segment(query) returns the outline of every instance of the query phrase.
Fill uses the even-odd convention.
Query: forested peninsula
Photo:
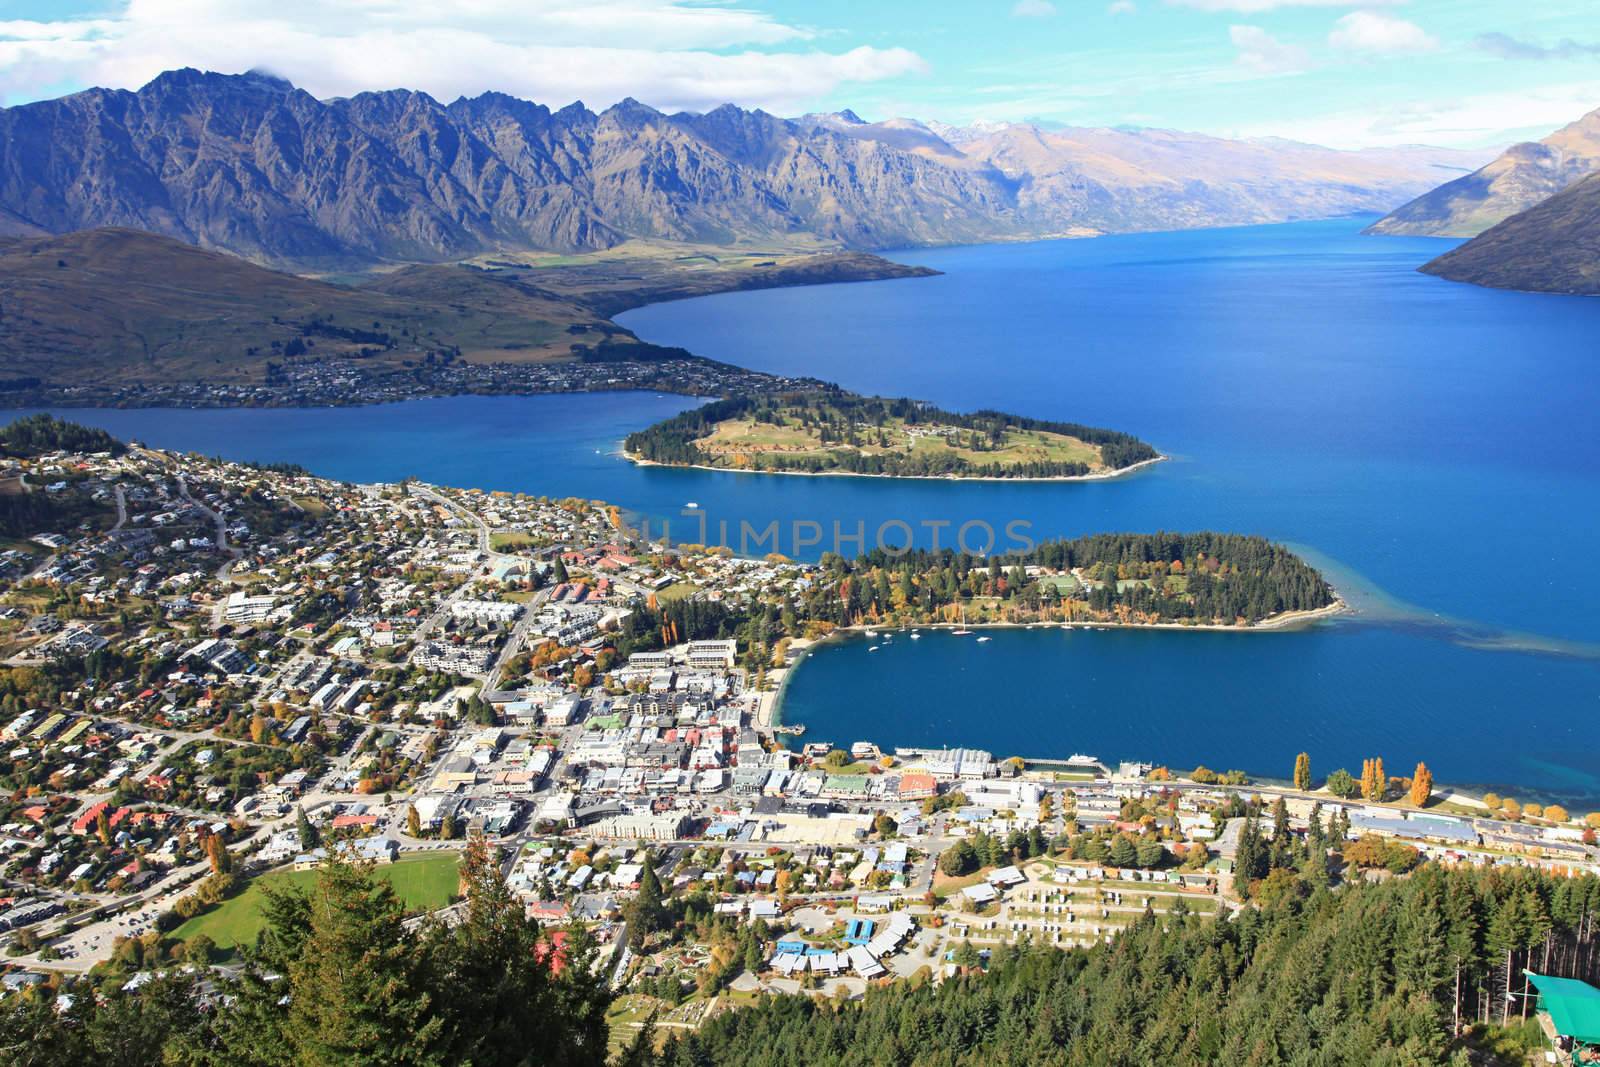
[[[960,415],[908,398],[863,397],[835,388],[744,396],[714,402],[627,436],[624,452],[632,459],[646,463],[768,473],[868,475],[902,477],[1037,479],[1105,477],[1163,458],[1151,445],[1126,433],[1073,423],[1040,420],[989,410]]]
[[[1198,533],[1107,534],[1043,543],[1024,553],[983,557],[951,550],[895,552],[878,549],[853,559],[825,554],[808,593],[801,598],[765,601],[748,611],[735,611],[719,601],[691,599],[648,603],[629,615],[614,638],[618,656],[661,648],[667,634],[679,640],[738,637],[753,663],[767,663],[780,640],[819,638],[846,626],[1085,624],[1139,626],[1263,627],[1294,616],[1337,611],[1342,602],[1319,572],[1284,547],[1255,536],[1202,532]]]

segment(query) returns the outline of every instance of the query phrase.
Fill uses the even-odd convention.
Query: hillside
[[[1506,219],[1532,207],[1600,169],[1600,108],[1540,141],[1514,145],[1485,167],[1441,186],[1404,205],[1371,226],[1366,232],[1383,235],[1473,237]]]
[[[0,235],[34,236],[100,227],[135,227],[272,265],[329,270],[533,250],[592,252],[637,239],[721,246],[872,249],[1082,233],[1260,222],[1382,210],[1477,164],[1456,153],[1417,149],[1384,154],[1339,152],[1281,141],[1236,142],[1157,130],[1041,130],[1028,125],[959,130],[900,119],[868,124],[848,113],[789,120],[727,104],[704,114],[666,114],[630,99],[596,114],[577,103],[557,110],[495,92],[443,104],[423,93],[399,89],[322,101],[268,74],[220,75],[185,69],[164,73],[137,91],[98,89],[0,110]]]
[[[131,230],[93,230],[49,238],[13,238],[0,243],[0,376],[63,382],[203,379],[222,382],[258,381],[269,365],[307,356],[362,356],[380,363],[422,358],[429,351],[458,348],[483,356],[506,356],[553,343],[579,315],[573,307],[470,276],[457,268],[419,268],[439,272],[458,272],[474,291],[423,299],[333,285],[277,272],[169,238]]]
[[[820,254],[720,261],[701,255],[687,262],[659,250],[642,250],[601,263],[533,268],[414,265],[345,285],[282,273],[172,238],[129,229],[100,229],[59,236],[0,238],[0,381],[16,399],[48,402],[72,398],[130,402],[125,393],[192,385],[284,390],[307,402],[328,403],[376,380],[415,395],[463,391],[462,371],[481,370],[483,384],[516,390],[502,369],[553,367],[588,361],[682,362],[688,353],[644,344],[609,319],[616,311],[639,303],[746,287],[909,276],[931,273],[862,254]],[[694,391],[698,385],[686,377],[650,385]],[[252,395],[222,400],[228,403],[260,403],[269,398]]]
[[[1424,265],[1420,270],[1446,279],[1499,288],[1569,294],[1600,295],[1600,174],[1593,175],[1531,208],[1496,225],[1470,241]]]

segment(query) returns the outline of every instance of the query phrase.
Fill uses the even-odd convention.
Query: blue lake
[[[326,475],[362,480],[416,476],[437,482],[609,499],[697,541],[700,522],[679,513],[688,500],[737,547],[741,521],[760,531],[776,520],[790,551],[796,523],[815,523],[824,541],[903,520],[927,543],[935,521],[944,544],[972,519],[1039,538],[1107,530],[1226,528],[1289,541],[1325,568],[1362,613],[1303,633],[1240,635],[1024,631],[957,648],[949,637],[869,652],[855,641],[822,648],[794,675],[784,713],[828,740],[967,744],[1043,757],[1091,750],[1102,756],[1217,764],[1284,776],[1303,747],[1322,771],[1375,754],[1402,771],[1424,758],[1441,781],[1516,785],[1525,793],[1600,801],[1600,631],[1591,558],[1600,528],[1600,301],[1496,292],[1442,282],[1414,272],[1448,242],[1358,236],[1363,220],[910,252],[896,257],[946,271],[938,278],[733,294],[638,309],[622,319],[644,338],[764,370],[818,375],[859,391],[914,396],[962,410],[988,406],[1136,432],[1174,458],[1129,478],[1097,483],[965,483],[759,476],[633,467],[612,454],[624,433],[688,406],[683,398],[636,394],[431,400],[369,409],[75,412],[74,417],[155,444],[247,459],[295,461]]]

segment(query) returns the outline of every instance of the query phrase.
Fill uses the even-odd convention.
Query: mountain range
[[[1422,148],[1343,152],[1280,140],[1235,141],[1163,130],[1054,129],[1008,123],[961,128],[897,119],[869,124],[849,112],[787,119],[727,104],[704,114],[666,114],[630,99],[597,113],[575,103],[557,110],[496,92],[443,104],[421,92],[398,89],[324,101],[265,73],[225,75],[186,69],[164,73],[137,91],[98,89],[0,110],[0,235],[35,237],[101,227],[134,227],[279,267],[310,269],[453,260],[495,251],[593,252],[636,238],[732,246],[883,248],[1134,230],[1270,222],[1386,209],[1482,163],[1482,154]]]
[[[1367,232],[1381,235],[1471,237],[1545,200],[1600,170],[1600,108],[1540,140],[1514,145],[1481,169],[1445,184],[1400,207],[1371,226]]]

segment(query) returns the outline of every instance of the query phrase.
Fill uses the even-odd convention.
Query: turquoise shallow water
[[[1304,549],[1362,606],[1362,615],[1299,633],[1247,635],[1023,631],[960,647],[926,639],[870,654],[850,641],[816,652],[792,681],[784,715],[835,741],[967,744],[1043,757],[1091,750],[1102,756],[1208,763],[1285,776],[1302,748],[1322,771],[1377,753],[1404,770],[1421,757],[1442,781],[1492,783],[1575,800],[1600,800],[1600,638],[1592,560],[1600,527],[1600,301],[1487,291],[1426,278],[1413,269],[1449,243],[1358,236],[1363,219],[907,253],[896,257],[945,270],[940,278],[732,294],[640,309],[623,318],[642,337],[765,370],[812,373],[861,391],[913,395],[955,408],[995,407],[1122,428],[1152,441],[1174,459],[1126,479],[1090,484],[1020,484],[758,476],[634,467],[612,454],[624,433],[686,407],[684,398],[631,394],[496,399],[463,397],[365,409],[77,412],[74,417],[161,445],[258,460],[286,460],[351,480],[401,478],[609,499],[697,541],[700,521],[680,513],[693,500],[712,534],[778,522],[789,550],[796,522],[846,534],[904,520],[927,542],[929,521],[985,522],[998,532],[1017,522],[1034,538],[1106,530],[1219,528],[1262,533]]]

